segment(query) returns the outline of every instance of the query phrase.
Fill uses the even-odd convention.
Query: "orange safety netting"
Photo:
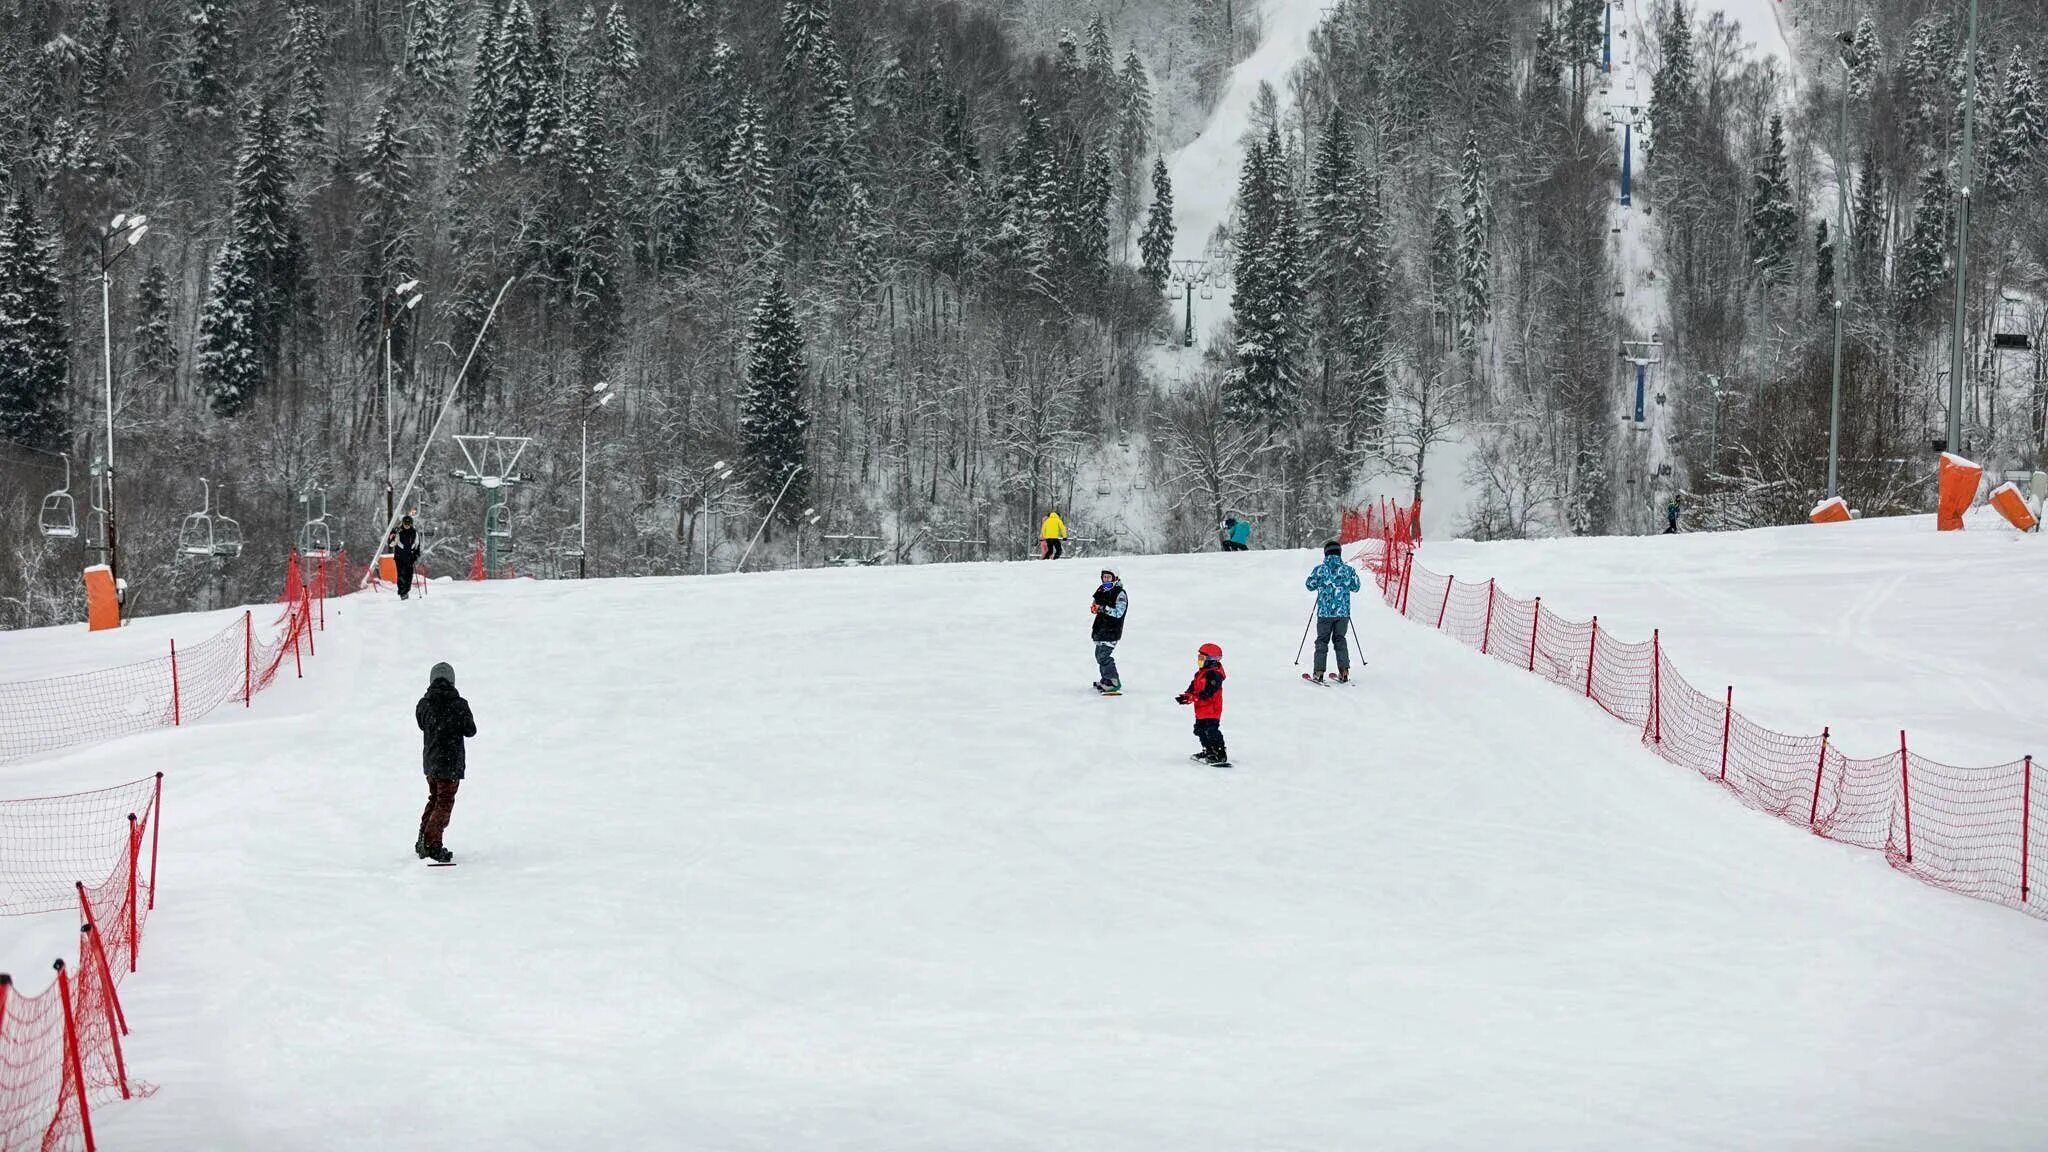
[[[130,1077],[122,1045],[129,1028],[116,988],[125,974],[136,971],[143,926],[155,898],[156,820],[161,804],[161,776],[91,793],[0,802],[0,845],[28,844],[38,857],[0,856],[0,886],[21,894],[6,907],[11,913],[77,908],[81,923],[75,960],[56,960],[52,985],[33,995],[24,994],[9,975],[0,974],[0,1152],[94,1152],[91,1109],[107,1100],[150,1094],[154,1088]],[[83,858],[82,847],[61,856],[50,844],[105,846],[108,855],[90,865],[103,878],[93,885],[74,878],[60,896],[49,872],[59,859]],[[136,806],[115,816],[123,799]]]
[[[2048,917],[2048,909],[2030,898],[2034,842],[2043,840],[2048,801],[2034,786],[2031,756],[1991,767],[1967,768],[1935,762],[1911,752],[1902,730],[1898,749],[1869,759],[1847,756],[1824,729],[1816,735],[1781,734],[1757,724],[1734,709],[1735,689],[1703,692],[1682,677],[1655,631],[1648,641],[1624,642],[1602,627],[1597,617],[1584,622],[1563,619],[1535,600],[1519,600],[1491,581],[1461,581],[1415,564],[1412,534],[1384,516],[1360,556],[1374,572],[1384,602],[1411,621],[1446,632],[1478,651],[1582,695],[1637,731],[1652,752],[1719,785],[1747,805],[1836,841],[1884,852],[1891,865],[1931,885]]]

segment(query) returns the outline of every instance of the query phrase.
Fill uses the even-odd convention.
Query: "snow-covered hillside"
[[[944,566],[625,582],[438,586],[427,602],[334,601],[318,664],[242,712],[3,773],[8,794],[56,791],[166,771],[161,891],[138,973],[124,984],[130,1070],[162,1090],[94,1115],[107,1149],[1014,1148],[1159,1149],[1382,1148],[2034,1148],[2048,1136],[2032,1090],[2048,1070],[2041,922],[1914,884],[1874,858],[1773,822],[1649,756],[1604,713],[1360,599],[1368,666],[1356,688],[1304,686],[1291,662],[1308,607],[1306,553],[1132,558],[1123,698],[1096,699],[1087,633],[1095,562]],[[409,855],[422,795],[412,707],[435,660],[451,660],[480,725],[449,837],[461,866],[428,871]],[[1192,766],[1188,711],[1172,703],[1203,640],[1225,648],[1231,770]],[[76,932],[63,916],[0,920],[0,958],[37,972]],[[1810,611],[1818,582],[1770,583],[1760,547],[1738,589],[1778,616]],[[1687,562],[1640,566],[1644,583],[1705,568],[1718,541],[1681,539]],[[1952,582],[1927,572],[1925,596],[1975,596],[1962,564]]]

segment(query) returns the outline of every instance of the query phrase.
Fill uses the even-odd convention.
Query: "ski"
[[[438,868],[456,866],[456,861],[451,860],[446,862],[436,861],[428,861],[428,866]]]

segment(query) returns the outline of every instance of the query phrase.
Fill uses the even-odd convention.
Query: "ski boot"
[[[454,855],[450,850],[443,847],[434,850],[429,854],[430,858],[437,863],[445,865],[453,863]]]

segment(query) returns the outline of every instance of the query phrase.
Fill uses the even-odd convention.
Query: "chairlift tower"
[[[506,488],[533,479],[515,471],[516,464],[533,439],[529,436],[501,436],[493,435],[457,435],[452,437],[465,456],[469,469],[451,471],[450,477],[482,489],[487,498],[484,535],[486,576],[498,571],[500,541],[512,539],[509,509],[503,494]]]
[[[1632,415],[1633,427],[1639,431],[1647,428],[1646,403],[1646,389],[1647,367],[1661,363],[1661,357],[1657,355],[1662,347],[1654,332],[1648,341],[1623,341],[1622,359],[1633,365],[1635,370]]]

